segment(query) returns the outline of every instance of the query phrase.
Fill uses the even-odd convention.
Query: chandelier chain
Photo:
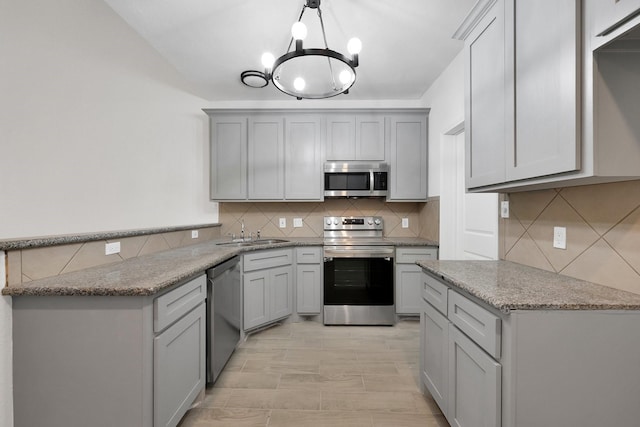
[[[320,21],[322,33],[325,45],[325,47],[328,51],[328,46],[324,25],[322,14],[320,7],[318,5],[317,12]],[[329,70],[333,85],[333,90],[338,90],[336,84],[332,66],[331,61],[329,57],[327,57],[328,67],[329,65]]]

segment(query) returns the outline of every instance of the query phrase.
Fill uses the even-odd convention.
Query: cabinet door
[[[465,84],[466,112],[465,137],[466,187],[471,188],[504,182],[505,178],[505,158],[506,142],[512,138],[508,133],[509,129],[513,132],[513,127],[507,128],[507,120],[513,122],[513,116],[507,117],[507,99],[506,92],[507,78],[505,64],[505,0],[498,0],[482,19],[465,40],[466,75]]]
[[[276,200],[283,199],[284,167],[283,163],[284,145],[283,124],[284,120],[282,116],[261,115],[254,117],[250,117],[248,123],[248,198],[254,200]]]
[[[356,137],[355,116],[351,114],[335,114],[326,116],[326,159],[330,161],[333,160],[341,161],[346,160],[356,160],[356,148],[355,143]]]
[[[384,116],[371,114],[358,114],[355,118],[355,158],[358,160],[385,161],[385,121]]]
[[[275,320],[292,314],[293,310],[293,298],[292,294],[293,290],[293,271],[292,266],[285,266],[276,268],[270,270],[270,320]]]
[[[579,166],[580,120],[580,65],[581,19],[580,0],[546,0],[542,1],[516,0],[515,5],[515,138],[513,144],[507,144],[507,168],[506,173],[508,181],[537,177],[577,170]]]
[[[590,36],[597,36],[603,33],[603,36],[610,34],[623,27],[631,19],[636,16],[638,11],[640,11],[640,0],[591,0],[587,2],[593,9],[592,17],[593,21]]]
[[[454,326],[449,323],[449,354],[448,413],[447,418],[450,424],[455,427],[501,427],[501,365],[488,355]]]
[[[396,314],[412,314],[417,315],[421,312],[422,290],[422,269],[416,265],[406,264],[396,264],[395,282],[396,298]]]
[[[390,162],[389,193],[387,200],[394,201],[426,201],[427,195],[427,129],[426,116],[421,114],[403,114],[392,116],[390,121],[391,125],[389,164]]]
[[[247,198],[247,118],[243,116],[216,116],[210,118],[211,133],[210,160],[210,195],[212,200],[243,200]]]
[[[421,353],[422,357],[420,363],[421,381],[425,385],[445,416],[448,414],[448,352],[449,348],[448,337],[448,333],[449,322],[442,314],[438,312],[429,304],[423,300],[421,314]]]
[[[269,270],[261,270],[244,274],[243,280],[244,320],[244,329],[247,330],[267,323],[270,319]]]
[[[322,273],[321,264],[298,264],[296,268],[296,301],[297,299],[296,310],[298,314],[319,314],[321,311],[321,305]]]
[[[206,328],[205,324],[206,316],[205,304],[202,303],[154,339],[154,426],[176,426],[198,395],[205,388]]]
[[[290,200],[323,200],[323,170],[320,120],[319,116],[305,115],[291,117],[286,119],[285,166],[285,199]]]

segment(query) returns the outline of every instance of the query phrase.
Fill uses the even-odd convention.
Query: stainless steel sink
[[[279,243],[285,243],[290,241],[283,239],[257,239],[255,240],[234,241],[226,242],[221,242],[216,244],[218,245],[225,246],[242,247],[264,245]]]

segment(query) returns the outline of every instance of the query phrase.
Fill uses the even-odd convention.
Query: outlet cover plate
[[[294,228],[298,228],[303,227],[303,219],[301,218],[294,218],[293,221],[293,226]]]
[[[402,218],[402,228],[409,228],[409,219],[407,218]]]
[[[279,218],[279,228],[286,228],[286,218]]]
[[[120,252],[120,242],[114,242],[110,243],[106,243],[105,246],[105,255],[109,255],[116,254]]]
[[[501,218],[509,218],[509,201],[502,201],[500,204],[500,214]]]
[[[199,234],[198,230],[193,230],[192,229],[191,234],[192,239],[194,239],[198,238]]]
[[[566,249],[566,227],[554,227],[553,246],[555,248],[562,249]]]

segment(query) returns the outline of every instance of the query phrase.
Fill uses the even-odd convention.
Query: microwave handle
[[[375,184],[374,171],[372,170],[370,170],[370,180],[369,189],[370,193],[372,193],[374,192]]]

